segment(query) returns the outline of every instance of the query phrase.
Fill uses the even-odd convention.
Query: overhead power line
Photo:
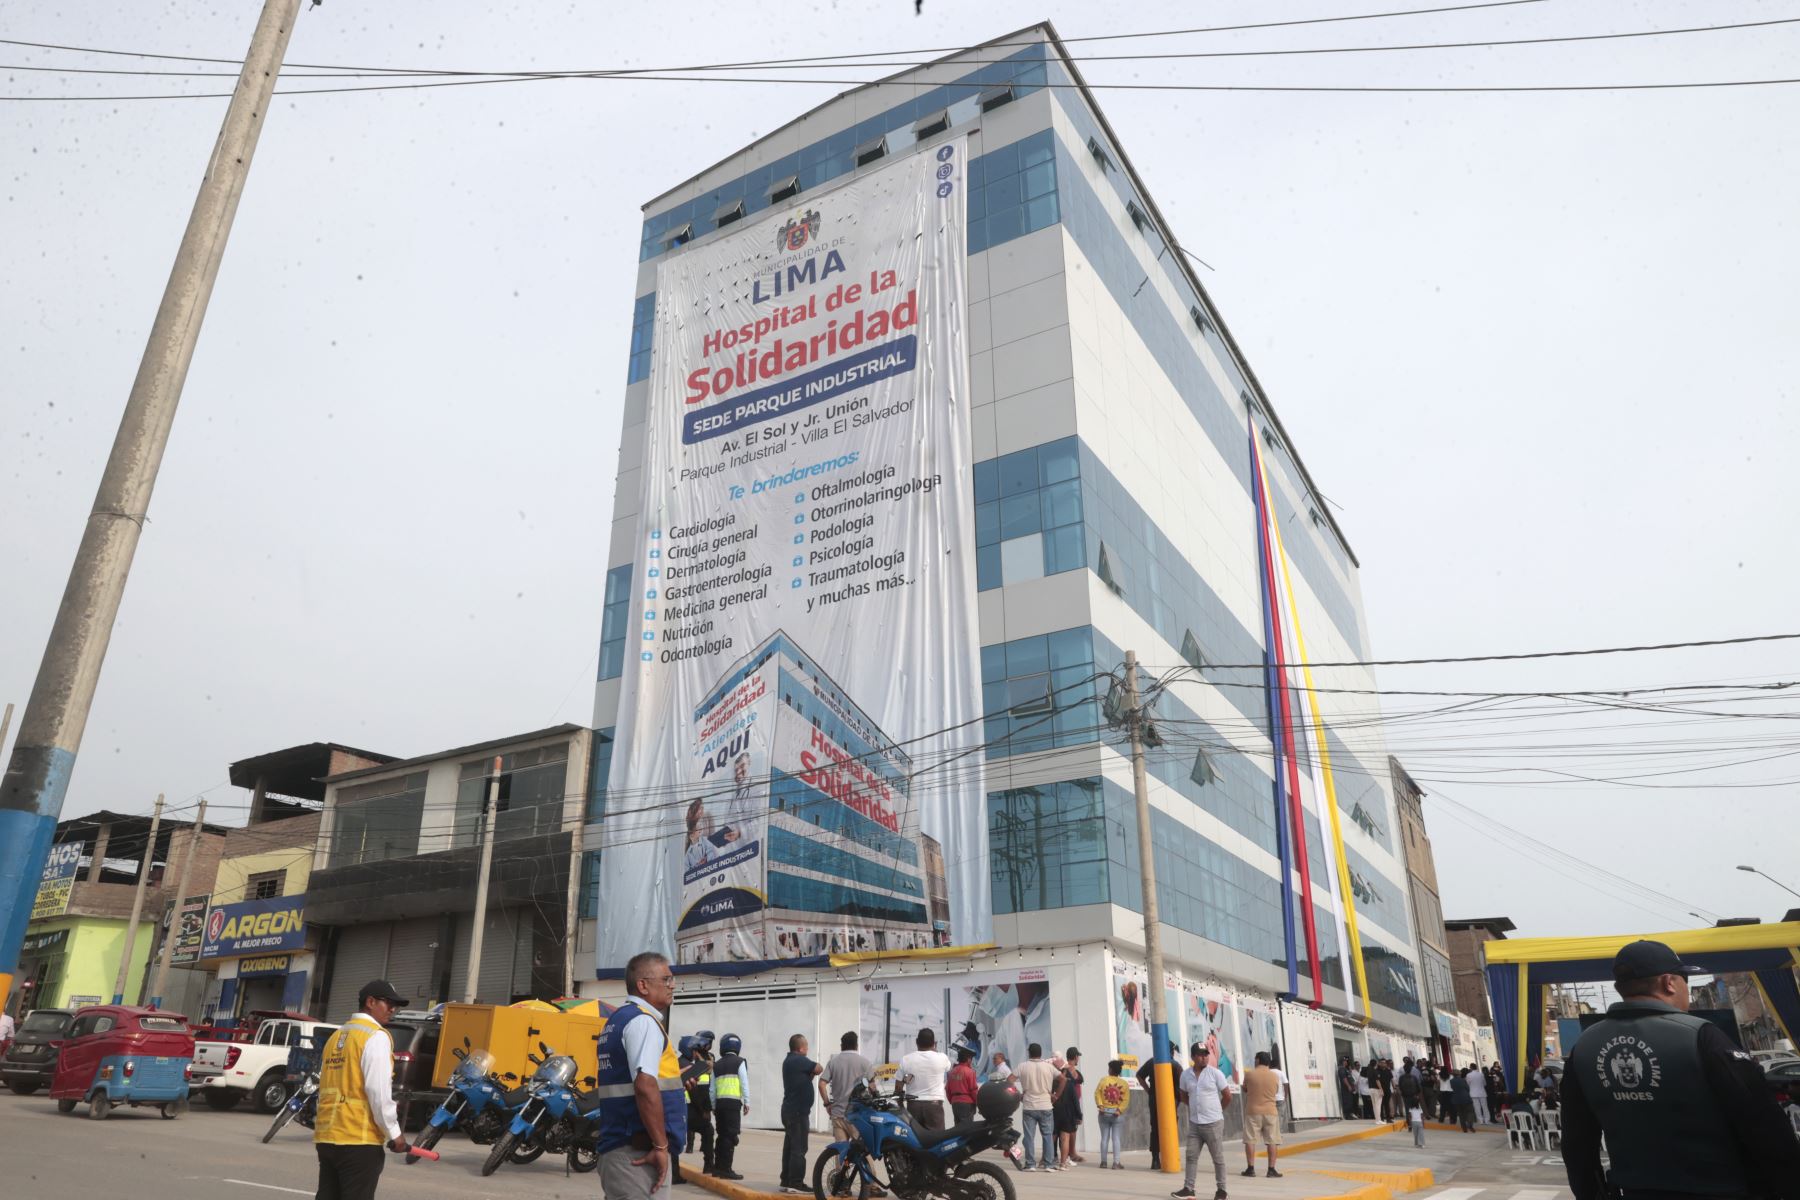
[[[1580,93],[1754,88],[1800,84],[1800,77],[1601,84],[1425,86],[1401,85],[1266,85],[1095,83],[1082,84],[1047,82],[1038,86],[1051,89],[1215,93],[1372,94],[1485,94]],[[293,96],[379,92],[586,79],[613,78],[586,74],[562,74],[521,77],[488,78],[305,89],[275,89],[274,96]],[[832,85],[840,87],[917,87],[915,80],[839,80],[724,76],[634,75],[622,81]],[[0,101],[37,102],[107,102],[228,98],[234,93],[173,93],[78,96],[0,95]]]
[[[1314,668],[1383,667],[1533,660],[1663,651],[1800,640],[1800,632],[1727,638],[1578,649],[1421,658],[1324,661],[1313,661],[1303,664]],[[1262,670],[1266,664],[1257,662],[1233,664],[1207,663],[1205,670]],[[1173,670],[1196,670],[1189,664],[1174,664]]]
[[[878,61],[843,61],[838,55],[819,58],[772,59],[649,68],[583,68],[563,70],[479,70],[303,66],[297,64],[283,75],[291,79],[431,77],[492,77],[492,81],[544,78],[621,79],[742,69],[804,68],[838,70],[870,67],[921,68],[936,66],[959,68],[969,65],[912,59],[885,59]],[[1070,55],[1074,63],[1223,59],[1476,49],[1579,43],[1711,33],[1800,24],[1800,17],[1701,26],[1529,38],[1372,45],[1088,55]],[[205,78],[236,77],[236,71],[160,70],[29,64],[0,64],[0,69],[46,73]],[[134,52],[80,48],[80,52],[99,54],[130,54]],[[1168,31],[1123,36],[1166,37]],[[1,39],[0,44],[30,45]],[[817,80],[841,85],[842,80]],[[164,60],[176,56],[153,55]]]
[[[1066,44],[1232,32],[1451,13],[1541,3],[1545,0],[1491,0],[1482,3],[1289,20],[1060,38]],[[979,50],[1022,48],[1041,44],[1037,38],[1019,42],[995,41],[975,47],[938,47],[757,60],[686,67],[622,68],[607,73],[623,74],[836,62],[902,55],[947,55]],[[0,44],[61,51],[176,61],[240,65],[241,59],[111,49],[0,38]],[[286,68],[436,75],[440,74],[529,76],[540,75],[561,76],[570,72],[529,70],[480,71],[427,68],[362,67],[339,64],[288,63]],[[855,62],[851,65],[876,65],[880,63]]]

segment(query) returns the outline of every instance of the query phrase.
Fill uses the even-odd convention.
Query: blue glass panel
[[[1080,522],[1082,516],[1080,480],[1072,479],[1041,489],[1042,527],[1049,529]]]
[[[1040,501],[1036,492],[1006,496],[999,503],[999,531],[1001,540],[1007,540],[1037,532],[1041,527]]]
[[[990,152],[982,157],[985,161],[986,181],[990,185],[998,179],[1017,174],[1019,167],[1019,150],[1018,143],[1012,143]]]
[[[986,233],[988,246],[998,245],[1023,235],[1026,231],[1024,212],[1018,208],[1011,208],[997,213],[991,212],[985,219],[987,223]]]
[[[1045,573],[1049,575],[1080,569],[1086,566],[1083,543],[1083,528],[1079,525],[1071,525],[1049,531],[1043,535],[1044,545]]]
[[[998,502],[989,502],[976,505],[975,523],[976,541],[978,546],[990,545],[1000,540],[1000,515]]]
[[[1039,470],[1039,483],[1047,485],[1078,478],[1080,474],[1080,440],[1076,437],[1069,437],[1037,447]]]
[[[984,190],[985,211],[989,214],[997,214],[1003,209],[1019,205],[1023,199],[1021,177],[1015,174],[991,179]]]
[[[975,464],[973,469],[974,481],[974,498],[979,503],[996,499],[999,495],[999,476],[998,459],[989,459]]]
[[[977,582],[979,591],[990,590],[1002,586],[1001,554],[999,544],[977,548]]]
[[[1000,492],[1002,496],[1008,496],[1036,489],[1039,485],[1037,452],[1035,447],[1005,455],[998,459]]]
[[[1092,637],[1089,627],[1079,627],[1047,634],[1047,648],[1050,666],[1057,669],[1091,666],[1093,659]]]
[[[1052,194],[1027,201],[1024,212],[1024,224],[1025,232],[1033,232],[1057,224],[1059,219],[1059,208],[1057,196]]]
[[[1054,163],[1044,162],[1030,167],[1023,171],[1020,177],[1024,197],[1033,198],[1051,193],[1056,189],[1056,173]]]
[[[1011,677],[1048,672],[1049,664],[1047,638],[1042,635],[1006,642],[1007,674]]]
[[[1004,642],[981,647],[981,677],[984,682],[994,682],[1005,678],[1005,669],[1006,655]]]
[[[1056,141],[1052,131],[1046,130],[1027,138],[1018,143],[1019,153],[1019,166],[1021,170],[1035,166],[1052,163],[1055,155]]]

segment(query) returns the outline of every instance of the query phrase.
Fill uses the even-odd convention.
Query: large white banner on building
[[[737,232],[670,256],[659,268],[644,455],[641,540],[633,578],[633,636],[628,644],[604,830],[597,964],[616,968],[641,949],[659,948],[684,963],[740,963],[984,941],[990,936],[965,343],[965,144],[960,138],[774,212]]]

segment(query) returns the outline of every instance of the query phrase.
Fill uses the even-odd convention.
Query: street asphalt
[[[154,1109],[117,1110],[104,1123],[87,1119],[85,1106],[65,1116],[45,1096],[21,1097],[0,1091],[0,1194],[11,1200],[43,1200],[113,1196],[138,1200],[272,1200],[282,1196],[312,1196],[316,1186],[316,1162],[308,1131],[291,1125],[266,1146],[259,1141],[270,1118],[246,1110],[221,1113],[202,1108],[173,1121],[162,1120]],[[1424,1150],[1412,1148],[1410,1135],[1392,1134],[1296,1156],[1281,1162],[1284,1179],[1242,1178],[1237,1146],[1229,1144],[1232,1200],[1295,1200],[1339,1194],[1358,1184],[1320,1172],[1433,1170],[1435,1186],[1414,1194],[1420,1200],[1567,1200],[1566,1186],[1555,1154],[1510,1151],[1500,1134],[1462,1135],[1433,1131]],[[548,1158],[527,1166],[505,1165],[490,1179],[478,1175],[485,1150],[453,1136],[440,1143],[443,1161],[407,1164],[390,1157],[378,1193],[399,1200],[456,1200],[488,1196],[508,1200],[594,1200],[600,1191],[597,1175],[567,1175],[562,1163]],[[1127,1154],[1127,1170],[1102,1172],[1087,1163],[1072,1170],[1014,1177],[1022,1199],[1097,1200],[1101,1197],[1163,1197],[1180,1185],[1180,1177],[1149,1172],[1145,1153]],[[773,1193],[780,1135],[754,1130],[743,1139],[738,1164],[749,1188]],[[672,1190],[673,1200],[707,1200],[712,1194],[692,1185]],[[824,1135],[815,1135],[809,1158],[825,1145]],[[1202,1183],[1211,1184],[1205,1163]]]

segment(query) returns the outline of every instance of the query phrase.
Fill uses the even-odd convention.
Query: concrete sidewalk
[[[1244,1177],[1241,1142],[1227,1141],[1227,1181],[1233,1200],[1311,1200],[1316,1197],[1341,1197],[1347,1200],[1385,1200],[1433,1185],[1435,1168],[1453,1169],[1472,1155],[1493,1149],[1491,1136],[1429,1133],[1427,1148],[1416,1148],[1402,1125],[1356,1121],[1323,1123],[1285,1134],[1278,1161],[1282,1178],[1268,1179],[1259,1156],[1256,1178]],[[1183,1175],[1150,1170],[1147,1150],[1125,1153],[1126,1170],[1098,1169],[1096,1153],[1088,1152],[1087,1161],[1065,1171],[1020,1173],[998,1155],[987,1155],[1010,1173],[1022,1200],[1099,1200],[1110,1197],[1164,1198],[1182,1186]],[[781,1133],[751,1129],[744,1133],[736,1154],[735,1169],[746,1177],[740,1184],[699,1175],[699,1155],[683,1156],[684,1189],[697,1196],[701,1188],[735,1200],[763,1200],[778,1193]],[[1196,1189],[1204,1200],[1211,1200],[1213,1184],[1210,1160],[1203,1155]],[[813,1161],[830,1139],[817,1132],[808,1140],[807,1184],[810,1188]]]

